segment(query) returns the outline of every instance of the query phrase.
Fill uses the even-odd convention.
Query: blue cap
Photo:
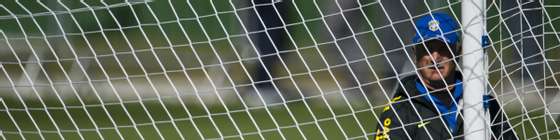
[[[457,30],[459,26],[457,22],[450,16],[444,13],[433,13],[430,15],[425,15],[419,18],[415,23],[418,30],[413,40],[414,43],[419,43],[423,41],[429,41],[427,40],[437,39],[445,42],[450,45],[455,45],[458,43],[460,36]]]

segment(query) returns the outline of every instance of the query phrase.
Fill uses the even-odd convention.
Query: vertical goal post
[[[463,93],[464,103],[463,111],[464,119],[464,132],[466,140],[480,140],[489,138],[489,126],[487,126],[486,121],[487,120],[483,106],[483,95],[485,95],[487,91],[486,87],[487,85],[487,69],[484,50],[482,44],[482,38],[484,34],[485,24],[485,0],[463,0],[461,3],[461,8],[462,38],[462,43],[463,55],[462,66],[464,79],[464,89]]]

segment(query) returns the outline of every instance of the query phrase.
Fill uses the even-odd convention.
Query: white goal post
[[[464,79],[468,79],[463,82],[464,86],[464,92],[463,96],[464,100],[463,108],[464,118],[464,122],[468,122],[468,124],[464,125],[465,140],[474,140],[489,139],[490,133],[489,125],[486,125],[486,120],[491,118],[487,116],[482,103],[481,102],[486,92],[487,66],[482,45],[482,37],[484,34],[484,28],[485,24],[484,19],[484,9],[486,9],[486,5],[484,0],[465,0],[461,2],[461,21],[463,30],[462,43],[463,55],[462,68]]]
[[[0,139],[264,139],[376,139],[378,135],[413,127],[429,132],[439,129],[450,138],[481,139],[504,139],[501,134],[493,134],[493,126],[508,124],[515,135],[518,139],[560,139],[560,83],[560,3],[555,0],[265,0],[29,0],[1,0],[0,5]],[[421,116],[422,111],[413,106],[409,116],[398,115],[388,122],[382,115],[389,111],[398,114],[396,104],[417,102],[412,98],[422,99],[427,95],[419,95],[407,98],[394,94],[403,90],[408,96],[423,89],[431,95],[439,91],[425,88],[418,79],[416,89],[405,89],[407,76],[421,79],[416,50],[411,49],[426,43],[413,41],[416,33],[420,32],[416,22],[423,17],[434,17],[438,13],[444,13],[458,24],[460,53],[449,60],[461,74],[462,93],[461,100],[451,100],[451,105],[461,105],[458,110],[445,113],[436,108],[436,115],[431,117]],[[463,120],[462,132],[455,132],[447,117],[450,113]],[[415,135],[403,130],[402,138],[415,139]],[[488,109],[499,110],[503,115],[492,116]],[[395,122],[402,126],[380,130]],[[444,82],[448,94],[453,97],[450,85]],[[426,139],[436,139],[434,134],[426,134]],[[438,122],[442,123],[440,128],[430,127]],[[500,106],[485,106],[494,101]],[[409,123],[409,118],[421,118]]]

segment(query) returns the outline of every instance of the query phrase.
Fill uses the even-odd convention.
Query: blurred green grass
[[[188,116],[183,107],[173,103],[164,103],[172,116],[173,120],[168,117],[161,104],[155,101],[143,101],[148,111],[144,111],[140,103],[129,103],[109,105],[105,106],[110,116],[108,116],[100,106],[90,106],[85,109],[78,107],[66,108],[70,116],[77,122],[78,130],[76,130],[61,107],[52,107],[48,109],[36,108],[27,110],[38,125],[45,139],[59,139],[63,137],[67,139],[80,139],[80,135],[87,139],[100,139],[99,134],[105,139],[119,139],[119,132],[124,139],[160,139],[156,128],[165,139],[180,139],[179,131],[186,139],[242,139],[261,139],[260,135],[267,139],[281,139],[282,133],[286,139],[323,139],[321,130],[328,139],[345,139],[349,138],[364,139],[371,139],[376,126],[375,117],[368,108],[353,114],[348,112],[348,108],[334,107],[334,112],[337,116],[332,116],[328,109],[317,104],[312,104],[310,112],[305,107],[304,102],[291,102],[286,104],[295,118],[290,115],[285,107],[280,105],[262,106],[234,109],[227,113],[223,106],[207,106],[210,114],[205,111],[204,107],[199,104],[187,104],[186,107],[192,116]],[[4,137],[10,140],[18,140],[22,136],[28,139],[40,139],[38,132],[24,110],[10,108],[9,112],[14,121],[9,116],[5,107],[1,107],[0,120]],[[532,138],[539,137],[543,139],[555,139],[560,138],[559,134],[554,132],[554,126],[546,126],[543,116],[543,110],[535,110],[528,114],[530,118],[516,117],[510,120],[520,138]],[[51,122],[56,122],[62,131],[60,136]],[[507,112],[509,116],[521,116],[521,112]],[[367,137],[364,136],[357,123],[359,123],[364,127]],[[91,114],[93,121],[89,120],[85,111]],[[117,128],[112,125],[109,117],[115,121]],[[22,133],[17,130],[13,123],[17,123]],[[55,120],[49,119],[46,113],[50,114]],[[148,117],[148,113],[154,118],[153,122]],[[132,119],[127,117],[126,112],[131,114]],[[275,127],[273,119],[280,125]],[[356,122],[352,115],[358,118],[359,122]],[[251,121],[250,116],[255,119],[255,123]],[[314,115],[318,118],[313,119],[310,113]],[[202,136],[197,133],[197,129],[201,132]],[[12,99],[4,99],[5,103]],[[93,122],[97,125],[98,129],[94,127]],[[347,134],[345,138],[342,131]],[[336,121],[342,126],[337,126]],[[211,121],[215,121],[215,127]],[[229,103],[228,107],[234,105]],[[375,110],[380,111],[381,107]],[[303,132],[302,136],[299,130]],[[547,121],[551,121],[549,117]],[[268,113],[272,114],[273,118]]]
[[[154,101],[143,101],[145,105],[149,112],[145,112],[140,103],[127,103],[123,104],[127,112],[131,114],[133,122],[125,115],[125,111],[119,104],[106,106],[110,116],[107,116],[102,107],[90,107],[85,110],[81,108],[71,108],[67,110],[78,125],[80,134],[87,139],[100,139],[96,131],[99,130],[104,139],[114,139],[118,138],[119,131],[125,139],[141,139],[135,131],[139,131],[144,139],[160,139],[153,125],[159,130],[166,139],[179,139],[176,128],[188,139],[215,138],[239,139],[239,135],[246,139],[260,139],[259,133],[268,139],[281,139],[280,132],[288,139],[301,139],[305,137],[309,139],[323,139],[320,130],[330,139],[344,139],[342,131],[346,132],[348,137],[359,137],[363,135],[352,115],[356,116],[369,134],[373,133],[376,125],[374,117],[368,110],[354,114],[347,114],[348,109],[340,108],[334,109],[337,116],[332,116],[329,110],[323,106],[310,107],[317,118],[313,119],[310,113],[302,102],[292,102],[287,104],[288,108],[293,112],[293,119],[284,106],[254,107],[250,109],[230,110],[229,114],[222,106],[209,106],[211,114],[206,113],[200,104],[190,104],[186,106],[192,116],[188,116],[183,107],[176,104],[165,104],[174,120],[176,126],[170,122],[170,118],[166,114],[161,104]],[[33,134],[37,132],[25,111],[11,108],[10,113],[16,121],[12,121],[4,108],[2,108],[0,119],[4,136],[8,139],[21,139],[13,123],[17,124],[23,132],[23,136],[28,139],[40,139],[39,134]],[[66,114],[61,108],[47,109],[49,114],[53,116],[55,122],[59,124],[59,129],[64,130],[61,135],[67,139],[79,139],[79,136]],[[48,139],[59,139],[60,135],[57,132],[50,119],[46,116],[46,111],[40,108],[36,110],[29,110],[30,114],[42,130],[42,134]],[[91,114],[94,121],[90,121],[85,113],[86,110]],[[118,127],[115,129],[110,122],[109,117],[113,119]],[[272,114],[279,126],[275,126],[272,118],[267,112]],[[152,114],[155,124],[148,118],[146,113]],[[95,129],[92,123],[97,124],[100,129]],[[202,132],[203,137],[197,133],[196,129]],[[249,115],[253,117],[256,123],[252,122]],[[302,130],[305,136],[299,133],[298,129]],[[216,127],[210,122],[214,120]],[[237,127],[241,131],[241,135],[237,131]],[[342,126],[337,126],[335,120]],[[237,125],[236,129],[233,123]]]

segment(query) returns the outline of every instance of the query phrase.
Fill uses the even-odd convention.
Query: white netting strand
[[[426,46],[427,42],[414,43],[412,39],[419,29],[416,21],[422,17],[445,13],[460,24],[457,33],[474,23],[461,23],[461,0],[438,1],[350,0],[179,0],[37,1],[6,0],[0,3],[0,139],[258,139],[355,139],[372,138],[386,132],[377,130],[378,126],[388,125],[382,114],[389,111],[397,114],[395,104],[415,102],[411,99],[399,100],[398,87],[406,87],[405,77],[420,74],[413,46]],[[513,1],[487,1],[483,18],[489,41],[489,47],[483,50],[487,60],[478,60],[487,65],[484,80],[488,94],[494,96],[504,115],[486,119],[487,126],[509,123],[519,139],[560,139],[558,123],[560,99],[559,93],[560,51],[560,3],[552,0],[517,0]],[[392,122],[403,126],[387,129],[394,132],[402,128],[415,127],[424,132],[427,140],[440,138],[430,133],[434,129],[422,126],[446,121],[446,113],[427,117],[419,106],[411,106],[410,116],[397,115]],[[468,54],[454,54],[451,62],[458,66],[457,70],[463,74],[467,68],[461,66],[462,58]],[[441,132],[459,138],[465,135],[453,132],[452,125],[443,123]],[[416,135],[405,131],[402,137],[411,139]],[[489,136],[500,140],[501,134],[493,134]],[[472,80],[480,77],[463,77],[463,80]],[[410,118],[422,118],[418,121],[409,122]],[[456,115],[462,118],[465,114],[459,111]],[[445,88],[447,93],[452,93],[452,88]]]

